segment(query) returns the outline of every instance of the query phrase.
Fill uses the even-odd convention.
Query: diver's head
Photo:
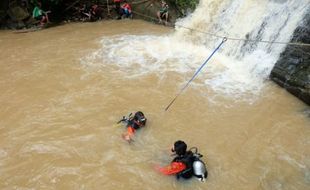
[[[134,116],[134,120],[138,122],[143,125],[145,125],[147,120],[144,115],[143,112],[139,111],[137,112],[136,112]]]
[[[175,142],[174,145],[173,149],[171,151],[176,153],[178,155],[185,155],[187,147],[187,145],[184,141],[180,140],[179,140]]]

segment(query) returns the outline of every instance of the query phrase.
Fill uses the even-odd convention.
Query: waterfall
[[[123,76],[130,77],[136,77],[152,72],[157,74],[161,77],[170,71],[179,73],[189,79],[191,75],[206,59],[222,39],[211,34],[228,37],[241,40],[228,40],[215,55],[195,81],[193,85],[199,83],[214,91],[225,96],[241,99],[245,96],[249,97],[261,92],[277,59],[286,46],[282,44],[262,43],[256,42],[261,40],[273,42],[289,42],[296,27],[301,24],[303,17],[310,9],[310,0],[201,0],[196,10],[185,18],[178,20],[175,33],[160,36],[151,34],[143,35],[132,35],[124,34],[111,37],[104,37],[101,41],[102,46],[98,51],[94,52],[84,61],[84,65],[93,65],[106,67],[112,64],[120,67],[117,72],[130,73]],[[247,41],[243,39],[258,40],[256,41]]]
[[[234,38],[258,40],[272,41],[289,42],[294,31],[303,18],[306,12],[310,10],[310,0],[224,0],[220,1],[216,0],[201,0],[195,12],[186,18],[179,21],[176,25],[183,25],[192,29],[196,29],[221,36],[228,36]],[[226,47],[223,52],[226,55],[238,59],[242,59],[247,56],[254,53],[259,50],[263,51],[267,54],[277,58],[279,52],[283,51],[283,45],[241,41],[231,41]],[[185,37],[192,41],[198,41],[212,49],[217,46],[218,39],[210,35],[201,33],[196,33],[182,28],[178,28],[176,35],[183,39]]]
[[[267,43],[259,43],[261,40],[273,42],[289,42],[295,29],[301,22],[304,16],[310,9],[310,0],[212,0],[201,0],[196,11],[184,19],[178,21],[175,25],[179,26],[175,34],[175,38],[192,43],[204,45],[210,49],[214,49],[221,39],[210,34],[238,39],[245,39],[256,40],[255,42],[242,40],[229,40],[221,50],[221,54],[226,57],[230,61],[221,63],[225,68],[223,72],[215,71],[212,73],[218,73],[210,80],[205,81],[218,90],[222,91],[223,86],[232,87],[233,91],[241,89],[247,91],[248,88],[239,88],[243,85],[249,85],[251,90],[261,89],[263,82],[269,75],[280,54],[284,49],[286,45]],[[204,32],[196,32],[195,30],[202,31]],[[190,28],[194,30],[189,30],[185,28]],[[235,88],[240,83],[239,87]]]

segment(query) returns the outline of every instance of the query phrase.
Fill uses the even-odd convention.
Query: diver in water
[[[130,143],[131,142],[133,141],[133,138],[135,131],[145,126],[147,120],[143,113],[144,112],[139,111],[135,113],[133,117],[132,116],[132,112],[128,117],[123,116],[123,120],[122,118],[118,123],[122,122],[126,123],[127,131],[127,132],[122,135],[123,138]]]
[[[176,155],[172,162],[181,162],[185,164],[186,168],[178,173],[176,174],[177,178],[181,177],[186,179],[190,178],[194,176],[198,178],[202,181],[206,179],[208,174],[204,163],[199,159],[203,156],[199,153],[198,154],[198,149],[195,147],[191,148],[187,152],[187,144],[183,141],[179,140],[174,143],[173,149],[172,147],[171,151],[175,153]],[[193,150],[195,151],[193,153],[192,149]]]
[[[199,159],[204,155],[201,155],[196,147],[193,147],[188,150],[187,149],[187,145],[184,141],[180,140],[179,140],[174,143],[174,144],[173,148],[171,150],[176,156],[173,160],[169,166],[162,168],[159,169],[160,172],[167,175],[176,175],[177,179],[181,178],[188,179],[192,177],[193,176],[197,177],[200,181],[204,181],[207,177],[208,173],[206,169],[205,163]]]

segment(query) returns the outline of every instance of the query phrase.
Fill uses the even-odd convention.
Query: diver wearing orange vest
[[[127,119],[124,115],[123,119],[118,122],[118,123],[123,122],[127,123],[126,124],[127,130],[127,132],[122,135],[123,138],[130,143],[131,142],[133,141],[133,138],[135,131],[145,126],[147,120],[144,115],[143,112],[139,111],[135,113],[134,117],[131,117],[131,114],[130,114]]]
[[[174,143],[174,147],[170,150],[176,154],[176,156],[173,160],[170,165],[159,169],[160,172],[166,175],[176,175],[177,179],[181,178],[188,179],[192,177],[193,176],[197,177],[200,181],[204,181],[207,177],[208,173],[205,166],[204,162],[199,159],[203,156],[202,155],[198,153],[198,148],[194,147],[187,151],[187,145],[183,140],[179,140]]]

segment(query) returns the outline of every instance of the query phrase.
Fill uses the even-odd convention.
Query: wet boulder
[[[16,6],[11,8],[7,12],[10,17],[12,21],[16,21],[17,22],[22,21],[30,16],[30,15],[27,10],[20,7],[20,6]]]
[[[275,65],[270,75],[271,79],[291,93],[303,101],[310,106],[310,46],[297,46],[289,45],[281,55],[279,59]],[[300,26],[295,29],[293,37],[291,42],[300,43],[310,44],[310,13],[305,15],[305,16]]]

